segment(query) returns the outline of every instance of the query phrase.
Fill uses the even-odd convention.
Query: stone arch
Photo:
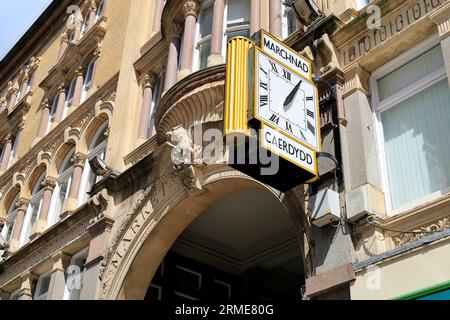
[[[89,148],[96,134],[101,127],[107,122],[109,127],[110,124],[114,107],[112,102],[98,102],[95,107],[95,117],[89,121],[86,122],[81,130],[81,134],[79,142],[78,151],[86,154],[89,152]]]
[[[312,253],[310,249],[311,229],[300,203],[304,203],[303,198],[298,190],[284,194],[258,182],[247,176],[226,166],[219,166],[220,169],[208,169],[201,173],[202,177],[202,192],[195,195],[186,190],[186,182],[176,174],[164,181],[159,181],[145,191],[139,200],[141,200],[130,215],[128,225],[126,221],[119,228],[119,238],[114,239],[112,246],[104,262],[102,272],[102,299],[143,299],[150,283],[161,262],[176,240],[187,227],[210,206],[223,199],[238,192],[255,189],[265,189],[278,199],[289,215],[298,232],[298,238],[303,257],[306,276],[313,274]]]
[[[76,148],[76,144],[71,141],[69,141],[60,146],[53,156],[51,164],[47,173],[48,176],[56,178],[58,177],[58,173],[61,166],[64,160],[68,154],[72,150]]]
[[[3,198],[1,203],[0,214],[0,220],[2,219],[6,219],[7,210],[8,210],[14,200],[21,191],[21,189],[19,185],[12,185],[6,192]]]
[[[41,164],[42,165],[37,165],[31,172],[27,178],[23,189],[22,187],[22,191],[21,198],[29,199],[31,198],[31,194],[40,176],[48,170],[48,169],[45,165]]]

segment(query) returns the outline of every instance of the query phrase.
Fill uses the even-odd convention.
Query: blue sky
[[[51,0],[0,0],[0,61],[28,29],[44,10],[50,4]]]

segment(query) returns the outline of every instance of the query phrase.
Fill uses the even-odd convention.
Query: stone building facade
[[[324,17],[314,25],[306,28],[297,22],[294,12],[279,0],[128,0],[65,0],[53,2],[0,63],[0,136],[1,140],[0,205],[1,235],[4,242],[0,268],[0,299],[154,299],[158,300],[203,299],[373,299],[420,298],[450,290],[450,162],[450,147],[445,130],[450,118],[449,92],[450,56],[450,2],[443,0],[317,0]],[[323,147],[339,161],[337,170],[324,159],[319,160],[321,180],[283,193],[234,170],[219,156],[214,165],[173,166],[172,155],[179,142],[192,152],[201,147],[192,143],[194,131],[222,130],[227,41],[234,36],[250,37],[263,28],[312,60],[320,91]],[[340,222],[317,228],[311,215],[312,199],[328,188],[339,194]],[[202,137],[209,143],[215,137]]]

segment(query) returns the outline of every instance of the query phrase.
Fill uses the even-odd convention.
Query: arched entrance
[[[299,301],[301,288],[305,281],[303,262],[296,229],[282,205],[272,193],[263,189],[254,189],[236,193],[217,202],[208,208],[184,230],[170,250],[159,267],[146,293],[146,300],[173,301],[183,301],[196,300],[209,301],[214,300],[219,301],[242,300]]]
[[[274,190],[226,166],[219,166],[212,168],[195,169],[202,178],[194,193],[191,188],[194,183],[182,173],[176,173],[158,180],[144,192],[130,214],[128,220],[118,227],[120,235],[114,240],[101,270],[102,284],[101,298],[108,299],[141,300],[149,297],[148,292],[151,285],[156,283],[158,271],[164,259],[174,257],[184,259],[204,267],[208,272],[217,271],[239,281],[237,288],[246,279],[244,275],[253,270],[253,278],[257,278],[255,270],[272,271],[276,274],[291,274],[286,279],[292,281],[291,291],[298,294],[286,294],[292,298],[301,299],[300,290],[305,277],[311,275],[312,258],[309,246],[310,230],[303,207],[304,201],[301,190],[294,190],[286,194]],[[219,251],[215,258],[229,259],[228,265],[214,260],[204,252]],[[198,247],[198,238],[203,239],[203,255],[191,248]],[[230,210],[238,212],[232,215],[225,214]],[[185,248],[186,244],[191,247],[190,253]],[[226,225],[221,234],[220,225]],[[213,243],[220,243],[215,247],[210,245]]]

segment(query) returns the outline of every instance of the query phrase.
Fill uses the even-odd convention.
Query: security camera
[[[298,19],[304,26],[308,26],[318,18],[322,16],[322,12],[321,12],[319,7],[314,0],[287,0],[283,3],[287,6],[292,7],[295,12]]]

